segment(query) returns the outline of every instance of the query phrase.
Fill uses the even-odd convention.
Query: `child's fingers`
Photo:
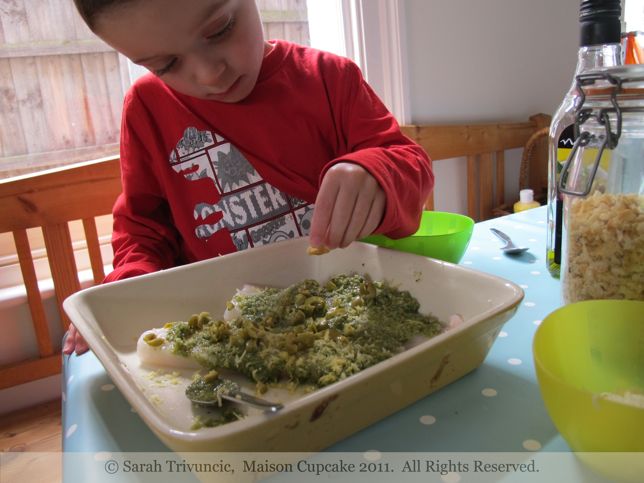
[[[344,235],[338,245],[343,248],[344,248],[357,239],[365,227],[374,202],[376,197],[376,192],[372,193],[369,189],[367,193],[363,193],[356,199],[355,204],[352,209],[347,205],[346,209],[350,214],[350,220],[340,220],[339,223],[345,223]]]
[[[386,197],[382,189],[376,180],[365,171],[362,179],[358,180],[358,184],[350,185],[348,189],[357,194],[357,198],[353,207],[348,206],[340,207],[336,203],[336,211],[345,211],[350,214],[350,218],[346,223],[344,234],[339,246],[344,247],[348,246],[352,242],[372,233],[380,224],[386,201]],[[341,224],[346,220],[340,220]],[[331,223],[336,223],[334,219]]]
[[[87,343],[78,331],[72,323],[68,330],[68,334],[65,340],[62,352],[67,355],[69,355],[75,352],[78,356],[88,351],[89,347]]]
[[[347,186],[342,186],[336,197],[327,232],[326,245],[330,248],[344,247],[349,243],[344,243],[346,233],[359,230],[362,224],[360,220],[360,226],[356,230],[353,225],[355,225],[356,221],[354,216],[356,207],[360,199],[359,193]]]
[[[74,326],[70,324],[67,335],[65,339],[63,347],[62,352],[67,355],[71,354],[74,350],[75,342],[75,337],[76,331]]]
[[[345,247],[360,237],[362,233],[370,234],[378,226],[384,209],[385,195],[378,183],[365,169],[358,165],[350,163],[339,163],[327,171],[317,196],[310,234],[311,245],[314,247],[325,246],[329,248]]]
[[[81,355],[89,350],[89,347],[87,343],[81,335],[77,332],[76,344],[75,351],[77,355]]]
[[[369,213],[361,230],[353,240],[359,240],[372,234],[378,227],[381,223],[386,207],[386,197],[383,191],[378,192],[371,205]]]
[[[310,245],[313,247],[320,247],[324,245],[333,210],[335,204],[335,200],[339,187],[329,176],[325,176],[323,180],[316,199],[314,211],[311,224],[310,237]]]

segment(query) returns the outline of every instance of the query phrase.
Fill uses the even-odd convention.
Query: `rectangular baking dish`
[[[177,452],[248,451],[318,451],[366,427],[467,374],[482,363],[505,321],[512,317],[524,294],[517,285],[501,278],[445,262],[360,243],[317,257],[305,254],[309,239],[299,238],[228,255],[131,279],[90,288],[70,296],[64,303],[64,309],[104,366],[113,381],[143,420],[167,446]],[[308,278],[323,282],[333,275],[353,272],[369,274],[374,280],[386,280],[417,297],[423,313],[431,313],[446,322],[453,313],[462,316],[464,323],[429,340],[423,341],[384,361],[344,380],[307,394],[277,389],[269,391],[264,397],[284,401],[286,407],[274,414],[251,412],[244,419],[213,428],[190,429],[194,417],[193,408],[182,393],[192,374],[187,371],[153,371],[140,365],[136,352],[136,341],[143,331],[176,320],[187,320],[192,314],[207,311],[216,316],[224,312],[226,303],[243,284],[284,287]],[[253,385],[248,382],[246,390],[253,391]]]

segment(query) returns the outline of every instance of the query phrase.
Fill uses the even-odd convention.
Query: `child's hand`
[[[74,326],[70,324],[68,332],[63,349],[63,353],[68,355],[73,353],[75,351],[77,355],[81,355],[89,350],[88,344]]]
[[[364,168],[357,164],[342,162],[333,166],[326,172],[316,199],[310,235],[310,243],[312,247],[344,248],[354,241],[369,235],[380,225],[385,210],[386,196],[379,184]]]

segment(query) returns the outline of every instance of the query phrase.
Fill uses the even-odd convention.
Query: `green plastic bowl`
[[[549,415],[559,432],[581,459],[606,476],[627,481],[639,481],[644,472],[644,351],[644,301],[616,300],[595,300],[569,304],[549,314],[538,327],[533,342],[533,353],[537,377],[543,400]]]
[[[466,216],[454,213],[431,211],[423,211],[418,231],[412,235],[401,239],[392,239],[382,235],[372,235],[361,240],[363,241],[383,247],[442,260],[453,263],[459,263],[469,244],[474,226],[474,220]]]

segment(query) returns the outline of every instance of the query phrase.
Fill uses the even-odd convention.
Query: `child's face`
[[[266,49],[271,47],[264,41],[260,18],[254,0],[136,0],[108,10],[99,16],[95,29],[96,33],[109,44],[134,62],[147,68],[158,76],[168,85],[181,93],[196,97],[231,103],[240,101],[250,94],[255,85]]]

